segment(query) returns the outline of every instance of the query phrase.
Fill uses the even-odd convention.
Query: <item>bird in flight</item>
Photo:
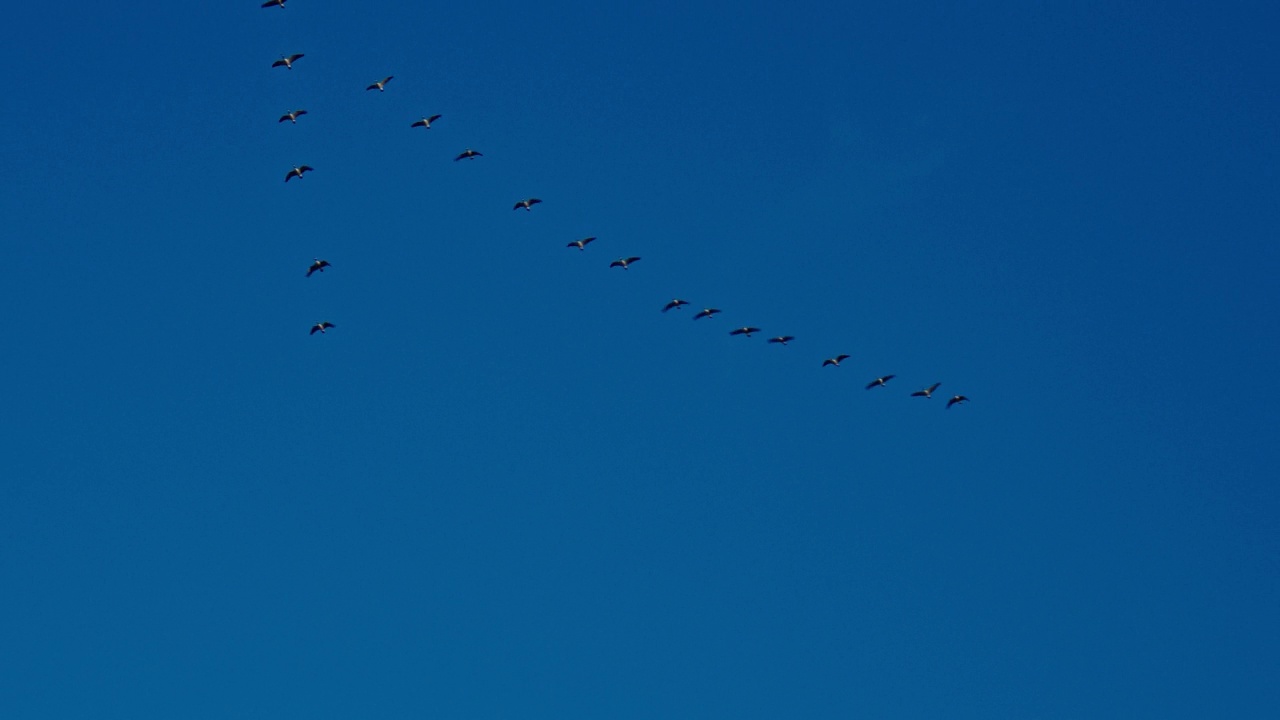
[[[689,304],[689,302],[682,299],[677,298],[673,299],[665,305],[662,311],[665,313],[671,309],[679,309],[683,306]]]
[[[367,91],[376,89],[381,92],[384,91],[385,85],[395,76],[388,76],[383,79],[370,85],[366,89]]]
[[[767,343],[779,344],[785,346],[791,341],[794,340],[794,336],[785,335],[783,336],[779,336],[768,339]]]
[[[568,243],[565,247],[577,247],[580,251],[584,250],[586,245],[592,242],[596,239],[595,236],[592,236]]]
[[[455,158],[455,162],[460,160],[473,158],[482,156],[482,153],[473,150],[469,148],[467,148]]]
[[[313,335],[317,332],[324,334],[326,330],[335,327],[335,325],[327,321],[323,321],[312,326],[309,334]]]
[[[965,402],[969,400],[966,396],[960,395],[955,395],[947,402],[946,408],[949,409],[953,405]]]
[[[304,173],[309,171],[313,171],[312,167],[305,165],[296,166],[286,174],[285,182],[287,182],[294,177],[302,178]]]
[[[427,129],[430,129],[432,123],[443,117],[439,114],[436,114],[429,117],[425,116],[418,121],[411,124],[411,128],[416,127],[423,127]]]
[[[534,205],[543,202],[538,198],[528,198],[518,202],[514,205],[513,210],[523,208],[527,211],[531,211],[531,207]]]
[[[697,320],[705,317],[709,318],[723,311],[716,308],[705,308],[693,317],[693,320]]]
[[[835,357],[824,360],[821,367],[834,366],[838,367],[842,361],[850,357],[848,354],[840,354]]]
[[[305,55],[299,53],[288,56],[283,56],[278,60],[273,63],[271,67],[278,67],[283,66],[287,69],[292,69],[292,64]]]
[[[867,384],[865,389],[870,389],[874,387],[883,387],[887,382],[895,377],[895,375],[891,374],[889,375],[879,377]]]
[[[310,277],[315,272],[323,272],[325,267],[330,267],[331,265],[328,261],[317,258],[315,258],[313,262],[309,267],[305,277]]]
[[[612,262],[609,267],[611,268],[616,267],[621,267],[625,270],[628,269],[629,265],[640,260],[640,257],[632,256],[634,257],[621,258]]]
[[[752,333],[761,331],[759,328],[750,326],[744,326],[733,330],[728,333],[732,336],[739,335],[750,337]]]
[[[295,124],[298,117],[302,115],[308,114],[308,111],[304,109],[299,109],[287,113],[280,117],[279,122],[283,122],[287,120],[294,124]]]
[[[911,394],[912,397],[921,396],[919,397],[931,398],[932,394],[940,385],[940,383],[935,383],[927,388],[926,388]]]
[[[262,8],[268,8],[273,6],[277,6],[283,9],[285,8],[285,4],[287,0],[268,0],[261,5]]]

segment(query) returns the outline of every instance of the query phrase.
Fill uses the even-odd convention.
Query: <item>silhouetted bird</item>
[[[261,5],[262,8],[266,8],[274,6],[278,6],[283,9],[287,0],[269,0]]]
[[[314,335],[317,331],[323,334],[329,329],[335,327],[335,325],[327,321],[323,321],[312,326],[309,334]]]
[[[822,367],[830,366],[834,366],[838,367],[842,361],[850,357],[848,354],[841,354],[835,357],[823,360]]]
[[[960,395],[955,395],[947,402],[946,408],[949,409],[953,405],[965,402],[969,400],[966,396]]]
[[[874,387],[883,387],[887,382],[895,377],[895,375],[891,374],[880,377],[867,384],[865,389],[870,389]]]
[[[678,309],[685,305],[690,304],[685,300],[676,298],[672,300],[664,306],[663,311],[664,313],[673,308]]]
[[[721,312],[721,310],[716,308],[705,308],[697,314],[692,318],[695,320],[705,317],[709,318]]]
[[[539,198],[528,198],[518,202],[514,205],[513,210],[523,208],[527,211],[531,211],[531,206],[542,202]]]
[[[411,128],[416,127],[423,127],[427,129],[430,129],[432,123],[443,117],[439,114],[428,117],[424,116],[422,119],[411,124]]]
[[[283,66],[287,69],[292,69],[292,64],[305,55],[302,54],[294,54],[290,56],[282,56],[280,60],[275,61],[272,65],[273,68]]]
[[[312,167],[305,165],[300,166],[296,166],[286,174],[285,182],[287,182],[294,177],[302,178],[304,173],[309,171],[313,171]]]
[[[283,122],[287,120],[296,125],[296,119],[302,115],[308,114],[308,111],[304,109],[299,109],[287,113],[279,118],[279,122]]]
[[[768,339],[768,343],[780,344],[784,346],[790,341],[794,340],[794,336],[785,335],[787,336],[779,336]]]
[[[370,85],[366,89],[367,91],[376,89],[381,92],[384,91],[385,86],[389,81],[393,79],[393,76],[388,76],[383,79]]]
[[[565,247],[577,247],[580,251],[584,250],[586,245],[594,241],[597,237],[592,236],[568,243]]]
[[[473,150],[468,148],[454,158],[455,162],[464,159],[469,159],[482,156],[482,153]]]
[[[748,326],[744,326],[729,332],[730,336],[739,335],[743,335],[750,337],[752,333],[759,332],[760,328]]]
[[[629,268],[629,265],[640,260],[640,257],[632,256],[634,257],[621,258],[612,262],[609,267],[611,268],[616,267],[621,267],[625,270]]]
[[[911,394],[912,397],[918,396],[922,397],[931,398],[932,394],[940,385],[940,383],[935,383],[929,387]]]
[[[313,262],[309,267],[305,277],[310,277],[315,272],[323,272],[325,267],[331,266],[328,261],[317,258],[315,258]]]

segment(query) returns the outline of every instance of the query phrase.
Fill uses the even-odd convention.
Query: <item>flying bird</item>
[[[780,344],[786,346],[788,342],[794,340],[794,336],[784,335],[786,336],[779,336],[768,339],[768,343]]]
[[[595,236],[592,236],[568,243],[565,247],[577,247],[580,251],[584,250],[586,245],[592,242],[596,239]]]
[[[895,375],[891,374],[890,375],[882,376],[877,378],[868,384],[867,384],[865,389],[870,389],[874,387],[879,387],[884,386],[887,382],[895,377]]]
[[[296,166],[286,174],[285,182],[287,183],[291,178],[295,177],[302,178],[304,173],[309,171],[313,171],[312,167],[305,165],[300,166]]]
[[[932,394],[940,385],[940,383],[935,383],[927,388],[926,388],[911,394],[912,397],[921,396],[919,397],[931,398]]]
[[[427,129],[430,129],[432,123],[443,117],[439,114],[428,117],[424,116],[422,119],[411,124],[411,128],[416,127],[423,127]]]
[[[695,320],[705,317],[709,318],[721,312],[721,310],[716,308],[705,308],[692,318]]]
[[[662,310],[664,313],[674,308],[678,309],[685,305],[689,304],[689,302],[683,299],[675,298],[666,304]]]
[[[305,55],[302,54],[295,54],[288,56],[283,56],[278,60],[273,63],[271,67],[278,67],[283,66],[287,69],[292,69],[292,64]]]
[[[315,258],[313,262],[309,267],[305,277],[310,277],[315,272],[323,272],[325,267],[330,267],[331,265],[328,261],[317,258]]]
[[[642,258],[633,256],[634,257],[621,258],[612,262],[609,267],[611,268],[616,267],[621,267],[625,270],[628,269],[629,265],[640,260]]]
[[[376,89],[381,92],[384,91],[385,85],[395,76],[388,76],[383,79],[370,85],[366,89],[367,91]]]
[[[467,148],[454,159],[455,162],[460,160],[473,158],[482,156],[482,153],[473,150],[469,148]]]
[[[730,336],[743,335],[750,337],[752,333],[761,331],[758,327],[744,326],[729,332]]]
[[[531,207],[534,205],[543,202],[538,198],[528,198],[518,202],[514,205],[513,210],[523,208],[527,211],[531,211]]]
[[[283,122],[287,120],[296,125],[296,119],[302,115],[308,114],[308,111],[304,109],[299,109],[287,113],[280,117],[279,122]]]
[[[262,8],[268,8],[274,6],[278,6],[283,9],[285,8],[285,4],[287,0],[269,0],[261,5]]]
[[[947,402],[946,408],[949,409],[953,405],[965,402],[969,400],[966,396],[960,395],[955,395]]]
[[[850,357],[848,354],[840,354],[835,357],[824,360],[821,367],[834,366],[838,367],[842,361]]]
[[[312,326],[309,334],[313,335],[317,332],[324,334],[326,330],[335,327],[335,325],[327,321],[323,321]]]

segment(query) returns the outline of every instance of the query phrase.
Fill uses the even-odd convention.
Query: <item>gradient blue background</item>
[[[1280,426],[1273,382],[1280,355],[1277,5],[1266,2],[926,3],[903,9],[833,3],[446,3],[291,0],[284,11],[247,2],[114,4],[75,1],[9,7],[0,36],[0,308],[0,714],[7,718],[1280,718]],[[658,310],[673,295],[726,310],[710,322]],[[725,334],[745,322],[798,338],[787,348]],[[334,263],[323,276],[302,277],[313,255]],[[291,72],[268,66],[293,51],[307,54]],[[431,112],[445,115],[430,132],[407,126]],[[606,264],[631,253],[645,258],[625,273]],[[298,162],[317,168],[300,182],[281,179]],[[588,234],[601,238],[582,254],[563,245]],[[298,106],[311,111],[293,127],[275,119]],[[529,214],[510,207],[527,195],[545,200]],[[853,356],[838,370],[818,365],[840,351]],[[885,372],[899,378],[871,392],[862,385]],[[319,319],[337,323],[327,336],[306,335]],[[940,398],[906,397],[937,380]],[[385,94],[363,87],[392,73]],[[485,157],[451,163],[469,145]],[[954,391],[973,402],[943,411]]]

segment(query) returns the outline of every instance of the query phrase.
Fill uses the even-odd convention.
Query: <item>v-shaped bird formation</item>
[[[302,52],[282,56],[271,64],[272,69],[279,66],[292,71],[296,62],[305,56]],[[430,130],[436,122],[442,118],[442,114],[422,115],[419,120],[410,123],[409,127]],[[610,262],[608,267],[627,270],[642,259],[638,256],[624,256]],[[286,183],[295,178],[301,180],[306,173],[315,171],[309,165],[295,165],[287,172],[284,179]],[[309,114],[304,108],[286,112],[278,118],[278,123],[296,124],[300,116]],[[304,274],[309,278],[331,266],[328,260],[315,258]],[[535,196],[516,201],[512,209],[531,212],[533,206],[544,202]],[[848,354],[842,353],[822,360],[821,366],[838,368],[852,357]],[[749,325],[744,325],[728,331],[730,336],[750,337],[762,329]],[[911,397],[930,399],[942,383],[934,382],[928,386],[911,393]],[[598,240],[594,235],[566,243],[566,247],[585,252],[588,244]],[[673,298],[660,308],[663,313],[681,309],[691,302],[680,298]],[[396,76],[389,75],[367,86],[366,91],[386,92],[388,84]],[[865,385],[866,390],[886,386],[896,375],[887,374],[875,378]],[[323,334],[336,326],[328,321],[321,321],[310,326],[310,335]],[[482,157],[482,153],[467,146],[453,161],[471,160]],[[705,307],[693,316],[693,320],[712,318],[723,311],[719,308]],[[777,335],[767,339],[766,343],[786,346],[797,339],[791,335]],[[970,401],[965,395],[955,394],[945,404],[946,409]],[[285,7],[286,0],[269,0],[261,4],[261,8]]]

